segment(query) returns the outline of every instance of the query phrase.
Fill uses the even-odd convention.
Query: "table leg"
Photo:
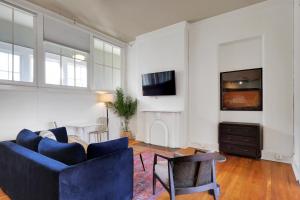
[[[140,156],[139,154],[141,162],[143,167],[144,172],[145,170],[145,168],[142,155],[140,152]]]

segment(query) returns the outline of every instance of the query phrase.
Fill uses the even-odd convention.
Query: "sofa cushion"
[[[40,140],[41,142],[42,137],[39,136],[35,133],[27,129],[22,129],[17,136],[16,141],[16,143],[24,147],[34,151],[38,151],[38,147]]]
[[[68,138],[67,131],[65,127],[61,127],[59,128],[58,128],[47,130],[51,132],[55,135],[57,141],[63,143],[68,143]],[[35,133],[39,135],[42,132],[40,131],[36,131]]]
[[[87,159],[92,159],[98,157],[121,150],[129,148],[128,147],[128,138],[126,137],[124,138],[122,138],[105,142],[99,143],[90,144],[88,147],[87,152]]]
[[[67,165],[73,165],[82,162],[86,160],[86,156],[84,148],[80,144],[76,143],[61,143],[48,138],[43,138],[40,142],[38,148],[38,152],[46,156],[61,162]]]

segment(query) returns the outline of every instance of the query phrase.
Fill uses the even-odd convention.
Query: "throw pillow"
[[[84,148],[80,144],[76,143],[69,143],[71,144],[65,143],[61,143],[48,138],[43,138],[39,144],[38,147],[38,152],[41,154],[53,159],[61,162],[67,165],[74,165],[82,162],[86,160],[86,156]]]
[[[22,129],[17,136],[16,141],[16,143],[26,148],[30,149],[34,151],[38,151],[38,147],[40,140],[41,142],[42,137],[39,136],[35,133],[27,129]]]
[[[82,145],[84,147],[85,151],[86,153],[87,151],[88,144],[84,141],[82,140],[77,136],[73,135],[69,135],[68,138],[68,143],[78,143]]]
[[[66,127],[62,127],[58,128],[48,130],[51,131],[55,135],[58,142],[67,143],[68,143],[67,131]]]
[[[57,141],[56,136],[54,135],[55,134],[50,131],[41,131],[39,134],[41,137],[46,138],[46,137],[53,140]]]

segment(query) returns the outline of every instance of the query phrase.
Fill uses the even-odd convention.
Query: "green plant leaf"
[[[115,101],[111,103],[108,104],[108,107],[112,109],[118,116],[122,118],[126,121],[128,122],[135,114],[137,109],[137,99],[133,99],[132,97],[125,95],[123,90],[121,88],[117,88],[115,94]],[[124,131],[128,131],[128,126],[128,123],[125,128],[126,130]]]

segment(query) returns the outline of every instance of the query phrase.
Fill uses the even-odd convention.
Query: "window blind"
[[[79,29],[78,27],[59,21],[50,17],[44,16],[44,40],[55,43],[70,47],[76,49],[86,52],[90,52],[90,37],[89,33]]]

